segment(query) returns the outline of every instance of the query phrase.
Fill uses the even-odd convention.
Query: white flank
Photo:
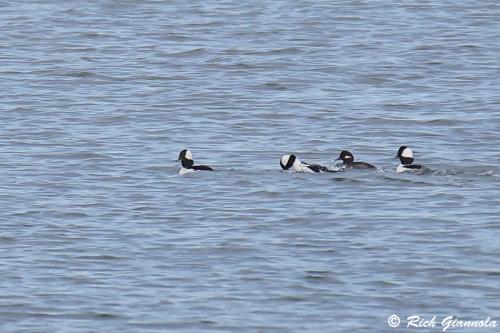
[[[303,172],[310,173],[314,173],[314,171],[313,171],[301,162],[300,161],[297,157],[295,161],[294,160],[293,169],[297,172]]]
[[[409,170],[407,168],[406,169],[404,165],[400,164],[400,166],[399,164],[396,170],[396,173],[401,173]]]
[[[182,176],[189,173],[195,172],[195,170],[194,169],[182,168],[181,168],[179,172],[179,175]]]

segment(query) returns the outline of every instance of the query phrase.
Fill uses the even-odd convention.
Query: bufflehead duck
[[[353,154],[349,151],[343,150],[340,154],[339,158],[335,161],[342,161],[344,166],[347,168],[360,169],[373,169],[376,167],[368,163],[362,162],[356,162],[355,163]]]
[[[321,172],[335,172],[329,169],[328,167],[316,164],[313,164],[302,162],[294,155],[291,155],[283,155],[280,161],[280,165],[283,170],[288,170],[292,167],[294,171],[299,172],[314,173]]]
[[[189,149],[184,149],[179,153],[179,157],[178,160],[180,160],[182,165],[182,167],[179,172],[180,176],[199,170],[214,171],[211,167],[203,165],[194,165],[192,154]]]
[[[425,171],[425,167],[421,165],[415,164],[413,164],[414,159],[412,150],[408,147],[406,146],[401,146],[399,149],[396,157],[399,157],[401,164],[397,167],[396,171],[397,173],[408,172],[412,172],[417,174],[421,174]]]

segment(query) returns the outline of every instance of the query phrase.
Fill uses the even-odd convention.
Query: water
[[[433,317],[451,315],[464,319],[500,319],[499,197],[500,173],[500,78],[500,5],[495,1],[434,2],[304,1],[233,2],[229,1],[100,1],[0,1],[0,112],[0,323],[4,332],[364,332],[411,331],[388,328],[388,315]],[[279,167],[280,155],[293,152],[305,161],[332,162],[343,148],[352,151],[357,159],[378,165],[384,171],[313,175],[282,173]],[[396,149],[403,144],[413,147],[417,160],[440,172],[419,176],[394,174]],[[179,177],[177,155],[182,148],[191,148],[197,162],[214,166],[219,171]],[[498,329],[461,329],[456,332],[494,332]],[[419,332],[441,331],[422,328]]]

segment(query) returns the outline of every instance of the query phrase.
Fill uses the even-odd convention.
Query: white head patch
[[[281,159],[281,163],[286,166],[287,165],[290,158],[290,155],[283,155]]]
[[[193,159],[192,154],[190,150],[187,150],[185,154],[185,158],[188,159],[192,160]]]
[[[409,148],[405,148],[401,154],[402,157],[409,158],[413,158],[413,153],[411,149]]]

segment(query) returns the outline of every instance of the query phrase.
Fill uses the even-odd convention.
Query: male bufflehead
[[[198,170],[202,170],[213,171],[211,167],[203,165],[194,165],[192,154],[188,149],[184,149],[179,153],[179,157],[178,160],[180,160],[182,165],[182,167],[179,172],[180,176],[184,175],[188,173],[194,172]]]
[[[328,167],[316,164],[313,164],[302,162],[294,155],[283,155],[280,161],[280,165],[283,170],[288,170],[292,167],[294,171],[299,172],[315,173],[320,172],[335,172],[329,169]]]
[[[340,154],[339,158],[335,161],[342,161],[345,168],[362,169],[373,169],[376,167],[372,165],[371,164],[363,162],[356,162],[355,163],[353,154],[349,151],[343,150]]]
[[[397,167],[396,171],[397,173],[408,172],[412,172],[417,174],[421,174],[425,171],[425,167],[421,165],[415,164],[413,164],[414,159],[412,150],[408,147],[406,146],[401,146],[399,149],[396,157],[399,157],[401,164]]]

